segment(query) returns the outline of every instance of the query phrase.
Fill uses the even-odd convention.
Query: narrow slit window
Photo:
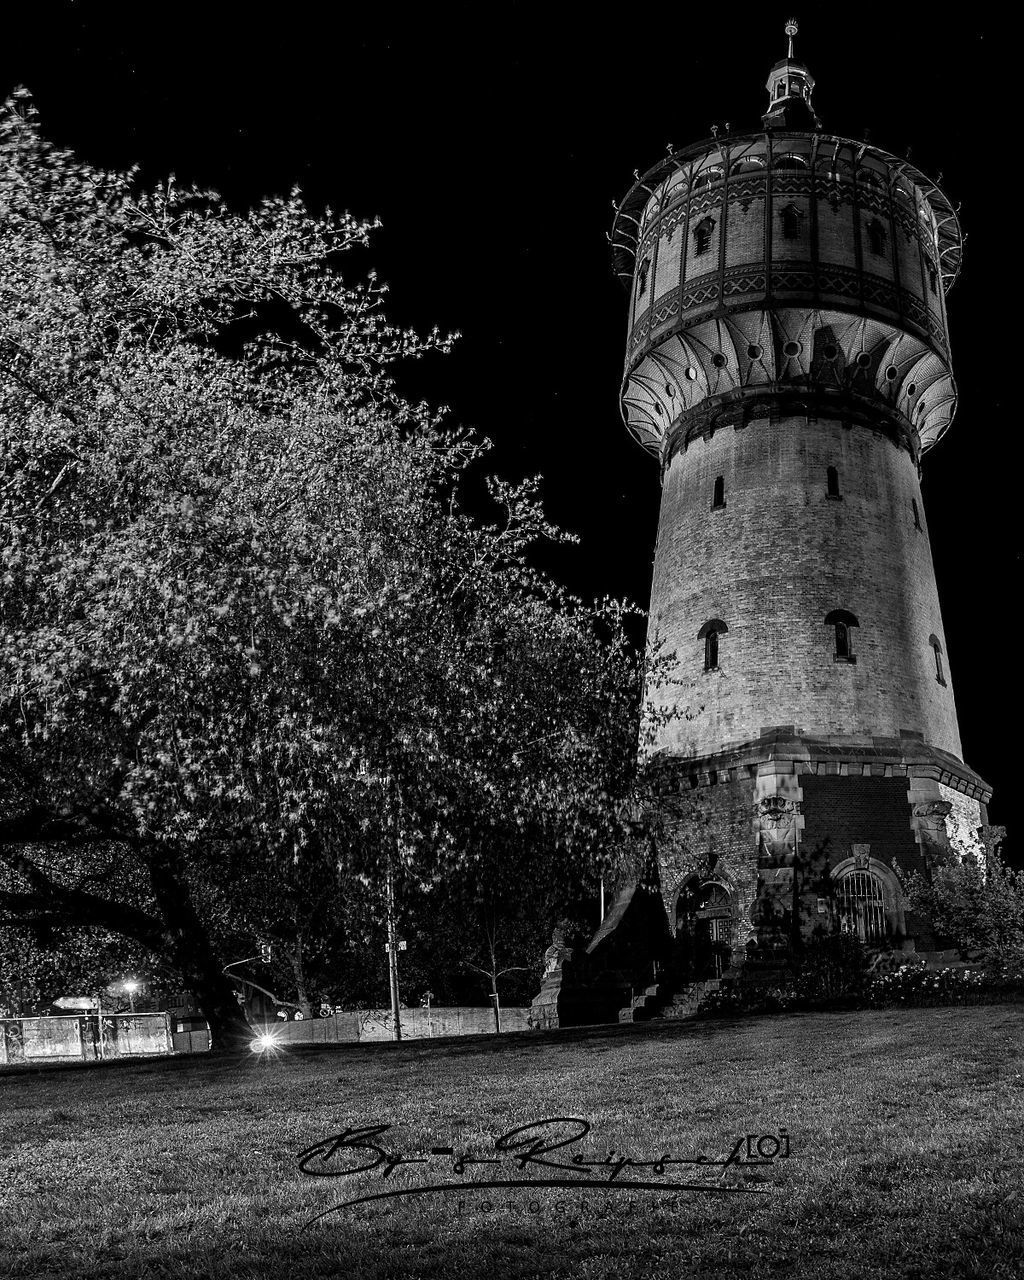
[[[942,657],[942,647],[940,642],[934,634],[929,637],[929,644],[933,651],[935,670],[935,676],[937,683],[945,687],[947,682],[945,678]]]
[[[702,626],[698,633],[698,639],[704,639],[704,671],[710,671],[719,669],[719,636],[729,631],[727,625],[721,619],[711,619]]]
[[[834,628],[835,649],[833,657],[835,662],[852,664],[856,663],[856,657],[853,652],[852,639],[852,628],[859,626],[857,618],[850,612],[843,610],[832,610],[824,619],[825,625]]]
[[[867,234],[870,251],[877,256],[884,256],[886,252],[887,236],[886,230],[880,219],[874,218],[867,225]]]
[[[831,499],[840,499],[842,496],[839,489],[839,479],[837,467],[829,466],[826,473],[827,479],[827,497]]]
[[[795,205],[789,204],[780,211],[783,239],[794,240],[800,237],[803,214]]]
[[[911,502],[914,522],[914,525],[917,530],[922,530],[919,508],[916,499],[912,498]]]
[[[694,243],[694,256],[702,256],[710,250],[712,236],[716,225],[715,220],[707,216],[694,227],[693,233]]]
[[[937,281],[938,275],[936,266],[929,262],[927,265],[927,273],[930,292],[933,294],[937,294]]]
[[[645,258],[641,263],[638,270],[638,281],[637,296],[640,297],[646,292],[651,262],[649,258]]]
[[[712,510],[717,509],[724,508],[726,504],[724,494],[724,476],[718,476],[715,480],[714,484]]]

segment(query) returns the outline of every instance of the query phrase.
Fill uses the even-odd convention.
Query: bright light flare
[[[276,1053],[280,1051],[282,1046],[276,1035],[271,1032],[264,1032],[253,1039],[250,1045],[251,1051],[256,1054]]]

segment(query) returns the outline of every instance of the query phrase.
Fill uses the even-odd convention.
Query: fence
[[[192,1015],[173,1015],[163,1012],[144,1014],[95,1014],[0,1020],[0,1066],[54,1063],[203,1052],[210,1048],[209,1028],[203,1018]],[[280,1044],[358,1043],[393,1040],[393,1021],[390,1009],[341,1012],[328,1017],[289,1022],[270,1022],[266,1028]],[[401,1022],[403,1039],[411,1039],[495,1033],[494,1018],[491,1008],[443,1007],[402,1009]],[[502,1032],[528,1030],[529,1008],[501,1008]],[[254,1035],[265,1029],[257,1026]]]
[[[279,1043],[348,1043],[393,1040],[393,1018],[390,1010],[377,1009],[337,1013],[329,1017],[300,1021],[270,1023],[267,1028]],[[403,1009],[400,1014],[403,1039],[418,1039],[460,1035],[493,1034],[495,1030],[494,1015],[490,1007],[422,1007]],[[529,1008],[503,1007],[500,1012],[502,1032],[528,1030]]]
[[[0,1020],[0,1065],[38,1064],[161,1055],[172,1052],[172,1039],[168,1014],[162,1012],[142,1014],[93,1014]]]

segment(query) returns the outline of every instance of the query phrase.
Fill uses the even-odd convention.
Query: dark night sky
[[[464,5],[222,4],[95,3],[37,3],[29,16],[5,19],[0,90],[23,84],[33,92],[48,136],[92,162],[213,185],[239,205],[299,183],[311,199],[384,221],[373,252],[362,261],[390,282],[392,316],[420,328],[458,329],[464,335],[455,354],[410,367],[402,383],[408,394],[451,405],[455,420],[477,427],[496,443],[492,466],[510,477],[541,473],[548,515],[581,536],[581,546],[552,552],[546,563],[580,593],[647,599],[658,505],[657,465],[628,438],[616,407],[626,323],[625,295],[611,274],[607,241],[613,203],[666,149],[703,138],[714,121],[754,129],[765,106],[767,69],[785,52],[785,9],[773,6]],[[802,6],[797,51],[817,79],[815,105],[827,131],[872,140],[942,179],[968,234],[963,271],[948,308],[961,405],[952,430],[925,461],[925,496],[966,760],[996,787],[991,820],[1010,821],[1010,741],[1020,714],[1021,664],[1011,651],[1020,559],[1016,514],[1020,426],[1010,412],[1007,359],[1019,359],[1017,338],[1003,320],[1020,271],[1014,124],[1020,68],[1005,9],[972,4],[950,25],[935,8]]]

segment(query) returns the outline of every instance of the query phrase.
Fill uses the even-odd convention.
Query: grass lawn
[[[1016,1278],[1024,1267],[1024,1006],[1003,1005],[806,1015],[734,1021],[297,1051],[270,1061],[175,1060],[0,1076],[0,1274],[29,1277],[487,1276],[644,1277],[802,1276]],[[791,1156],[760,1167],[694,1171],[625,1170],[621,1178],[684,1179],[754,1190],[755,1195],[564,1189],[464,1191],[385,1200],[339,1211],[305,1228],[312,1215],[353,1196],[453,1179],[451,1159],[330,1179],[303,1176],[296,1154],[349,1126],[391,1123],[380,1144],[412,1158],[440,1145],[493,1159],[495,1138],[520,1124],[555,1116],[586,1118],[594,1129],[575,1149],[586,1159],[604,1160],[610,1149],[647,1161],[663,1155],[725,1157],[739,1135],[788,1132]],[[462,1180],[552,1176],[550,1171],[518,1172],[506,1155],[502,1167],[468,1166]],[[361,1157],[340,1151],[331,1158],[348,1168]]]

